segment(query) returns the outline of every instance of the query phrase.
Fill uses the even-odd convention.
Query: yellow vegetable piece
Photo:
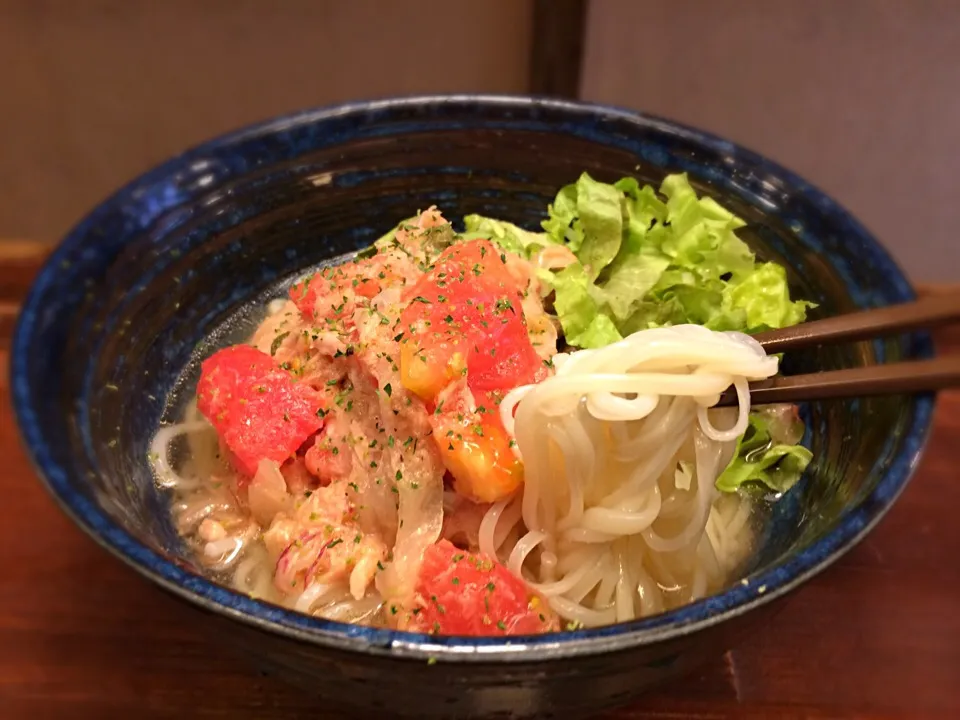
[[[477,503],[491,503],[502,499],[513,493],[523,481],[523,466],[510,449],[509,440],[504,430],[496,424],[485,422],[479,425],[457,425],[453,435],[448,435],[449,430],[435,433],[439,450],[445,465],[454,477],[455,492]]]
[[[441,391],[456,379],[462,376],[467,364],[462,353],[456,352],[445,360],[437,356],[434,352],[422,350],[413,342],[405,342],[401,344],[400,367],[401,382],[405,388],[427,402],[433,401]]]

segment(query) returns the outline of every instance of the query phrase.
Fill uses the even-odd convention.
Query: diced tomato
[[[354,291],[357,295],[369,299],[374,297],[381,292],[382,288],[381,284],[378,281],[368,277],[363,277],[358,279]]]
[[[209,418],[215,416],[225,409],[235,395],[241,384],[248,379],[262,376],[276,368],[272,357],[249,345],[237,345],[222,349],[203,362],[201,376],[198,386],[198,406],[202,413]]]
[[[305,318],[313,319],[317,296],[317,291],[316,286],[321,280],[321,274],[317,273],[298,282],[291,286],[289,293],[291,299],[296,305]]]
[[[435,634],[476,636],[536,634],[559,630],[559,620],[544,599],[531,590],[522,579],[516,577],[500,564],[483,555],[463,552],[446,540],[442,540],[426,551],[416,587],[416,596],[407,629]]]
[[[511,321],[491,324],[490,333],[485,339],[485,348],[473,347],[467,357],[468,383],[471,390],[476,393],[494,390],[510,390],[521,385],[534,383],[546,375],[545,367],[531,342],[524,322]]]
[[[213,425],[231,453],[234,464],[243,474],[254,476],[260,459],[267,459],[282,463],[292,456],[308,437],[322,427],[323,421],[317,414],[324,404],[322,395],[308,386],[295,383],[289,374],[274,365],[269,355],[247,346],[235,346],[218,352],[203,362],[198,387],[198,408]]]
[[[545,369],[530,341],[520,305],[522,291],[508,271],[499,252],[487,240],[477,240],[450,247],[405,296],[408,305],[400,317],[405,336],[401,342],[401,378],[405,387],[429,402],[457,377],[467,376],[472,390],[508,389],[537,380]]]

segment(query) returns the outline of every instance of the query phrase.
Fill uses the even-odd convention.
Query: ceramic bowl
[[[11,383],[17,421],[41,479],[64,511],[95,541],[139,573],[205,613],[212,641],[231,640],[263,668],[322,697],[322,704],[359,712],[424,717],[575,717],[628,701],[652,686],[726,650],[783,597],[856,544],[892,505],[914,469],[931,421],[932,397],[896,397],[815,403],[804,408],[814,461],[802,482],[777,503],[744,580],[719,594],[662,615],[604,628],[517,639],[433,637],[338,624],[299,614],[238,594],[201,576],[170,523],[165,495],[156,488],[146,458],[157,423],[175,411],[198,345],[209,350],[237,338],[264,306],[305,269],[363,248],[398,221],[434,203],[453,219],[475,211],[536,228],[554,192],[585,170],[608,182],[627,174],[654,183],[670,172],[686,171],[696,187],[749,221],[741,235],[763,257],[787,266],[794,295],[819,303],[813,317],[906,301],[914,296],[902,272],[866,230],[834,201],[797,176],[756,154],[716,137],[666,121],[608,107],[519,97],[450,96],[401,99],[345,105],[283,117],[207,142],[139,177],[94,209],[60,244],[39,275],[22,309],[12,348]],[[915,335],[790,355],[786,371],[847,367],[931,355],[930,337]]]

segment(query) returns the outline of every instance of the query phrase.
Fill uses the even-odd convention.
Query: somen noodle
[[[602,349],[555,356],[556,375],[538,384],[517,388],[507,395],[499,409],[505,426],[516,438],[525,471],[524,486],[516,498],[491,507],[484,519],[486,532],[480,535],[481,551],[502,558],[512,572],[526,578],[562,616],[589,626],[625,620],[698,598],[723,584],[727,573],[744,560],[746,540],[741,534],[749,502],[737,496],[719,505],[714,481],[733,455],[737,439],[745,432],[750,408],[746,382],[775,375],[778,363],[746,334],[712,332],[696,325],[641,331]],[[707,410],[731,384],[738,389],[739,409],[729,429],[717,430]],[[512,546],[495,543],[503,524],[521,522],[526,532]],[[677,476],[685,465],[693,471],[680,483]],[[715,422],[728,413],[713,411]]]

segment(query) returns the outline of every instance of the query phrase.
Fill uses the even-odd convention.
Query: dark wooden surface
[[[9,406],[7,344],[14,307],[37,263],[32,245],[0,243],[0,597],[0,718],[163,718],[167,717],[328,718],[323,706],[276,681],[251,672],[244,660],[208,640],[196,617],[99,550],[58,511],[37,480],[20,447]],[[795,594],[778,616],[697,675],[658,690],[634,706],[605,716],[606,720],[653,718],[960,718],[960,479],[957,468],[960,434],[960,390],[943,393],[929,449],[911,485],[884,521],[859,547]],[[960,331],[941,334],[941,350],[960,353]]]

